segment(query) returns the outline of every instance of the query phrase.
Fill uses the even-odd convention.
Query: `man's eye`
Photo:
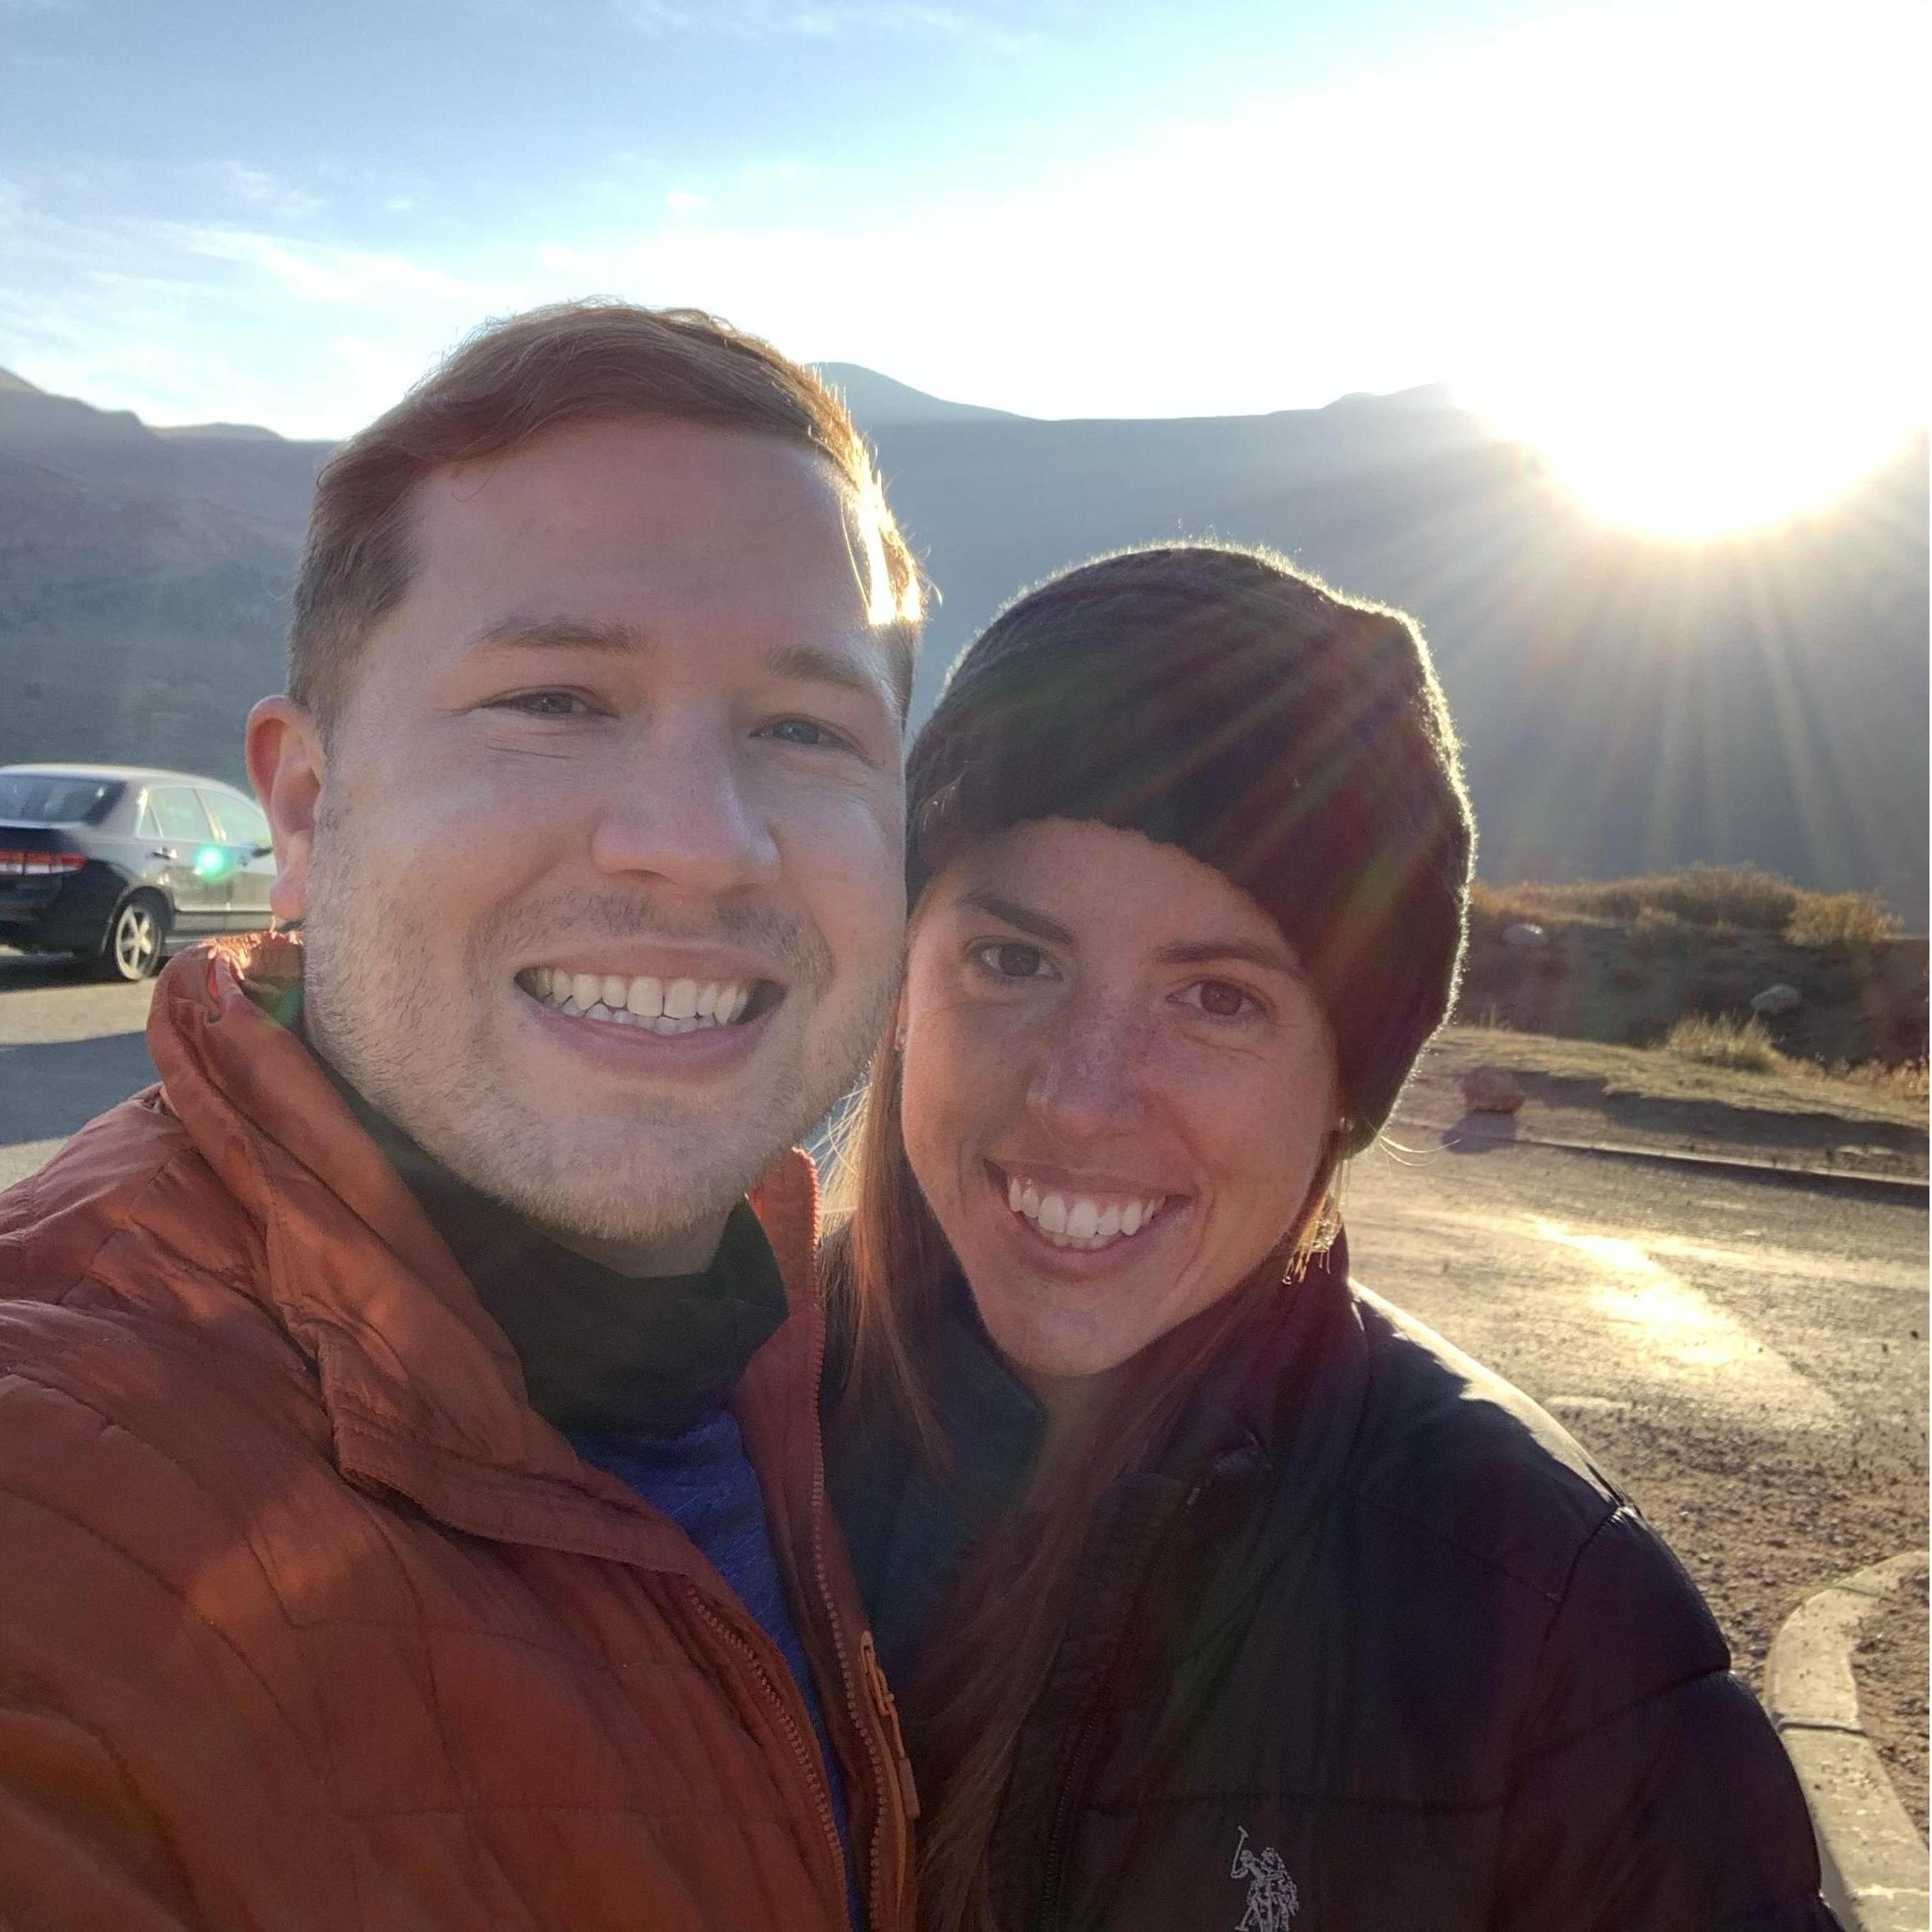
[[[559,718],[589,715],[592,707],[581,695],[566,691],[545,690],[518,693],[495,702],[492,708],[510,709],[531,717]]]
[[[1228,1019],[1240,1017],[1245,1010],[1258,1006],[1250,995],[1240,988],[1228,982],[1206,980],[1192,984],[1182,997],[1211,1017]]]
[[[975,948],[975,958],[995,978],[1010,980],[1056,977],[1049,963],[1039,948],[1018,942],[991,942]]]
[[[792,717],[778,720],[762,728],[761,735],[784,743],[811,748],[850,748],[850,741],[826,725],[808,718]]]

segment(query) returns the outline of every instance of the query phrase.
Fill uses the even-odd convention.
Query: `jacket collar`
[[[301,943],[285,933],[219,941],[184,953],[161,975],[148,1024],[148,1043],[171,1109],[229,1191],[261,1229],[266,1264],[249,1286],[313,1363],[340,1467],[352,1483],[400,1492],[439,1518],[470,1532],[702,1574],[702,1561],[680,1532],[641,1505],[623,1484],[582,1462],[561,1436],[529,1407],[516,1356],[410,1191],[360,1124],[311,1052],[273,1015],[300,978]],[[737,1403],[750,1437],[771,1433],[744,1410],[757,1401],[812,1408],[781,1366],[812,1352],[818,1310],[813,1270],[818,1186],[809,1159],[795,1151],[782,1158],[751,1196],[780,1265],[792,1316],[748,1366]]]

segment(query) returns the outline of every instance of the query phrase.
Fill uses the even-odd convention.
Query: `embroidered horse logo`
[[[1248,1849],[1248,1831],[1241,1828],[1230,1876],[1235,1880],[1245,1879],[1250,1883],[1245,1909],[1235,1932],[1289,1932],[1290,1922],[1300,1908],[1300,1895],[1279,1854],[1270,1846],[1257,1855]]]

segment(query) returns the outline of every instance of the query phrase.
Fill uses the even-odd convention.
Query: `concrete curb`
[[[1857,1573],[1810,1597],[1785,1623],[1772,1644],[1765,1669],[1765,1703],[1797,1770],[1813,1817],[1823,1869],[1824,1894],[1847,1932],[1924,1932],[1929,1920],[1928,1852],[1863,1728],[1851,1661],[1863,1619],[1909,1577],[1927,1572],[1928,1552],[1909,1552]]]
[[[1924,1205],[1932,1196],[1932,1180],[1924,1178],[1767,1161],[1739,1155],[1507,1132],[1487,1135],[1481,1130],[1463,1129],[1467,1141],[1482,1141],[1497,1147],[1532,1147],[1723,1174],[1737,1179],[1813,1189],[1907,1205]],[[1461,1120],[1438,1132],[1446,1135],[1464,1126]]]

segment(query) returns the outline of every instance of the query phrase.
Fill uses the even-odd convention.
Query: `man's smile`
[[[546,965],[529,969],[516,975],[516,983],[526,994],[551,1010],[599,1022],[639,1028],[662,1036],[742,1025],[749,1019],[772,1009],[784,996],[784,989],[766,979],[701,979],[687,975],[672,978],[647,974],[630,976]]]

